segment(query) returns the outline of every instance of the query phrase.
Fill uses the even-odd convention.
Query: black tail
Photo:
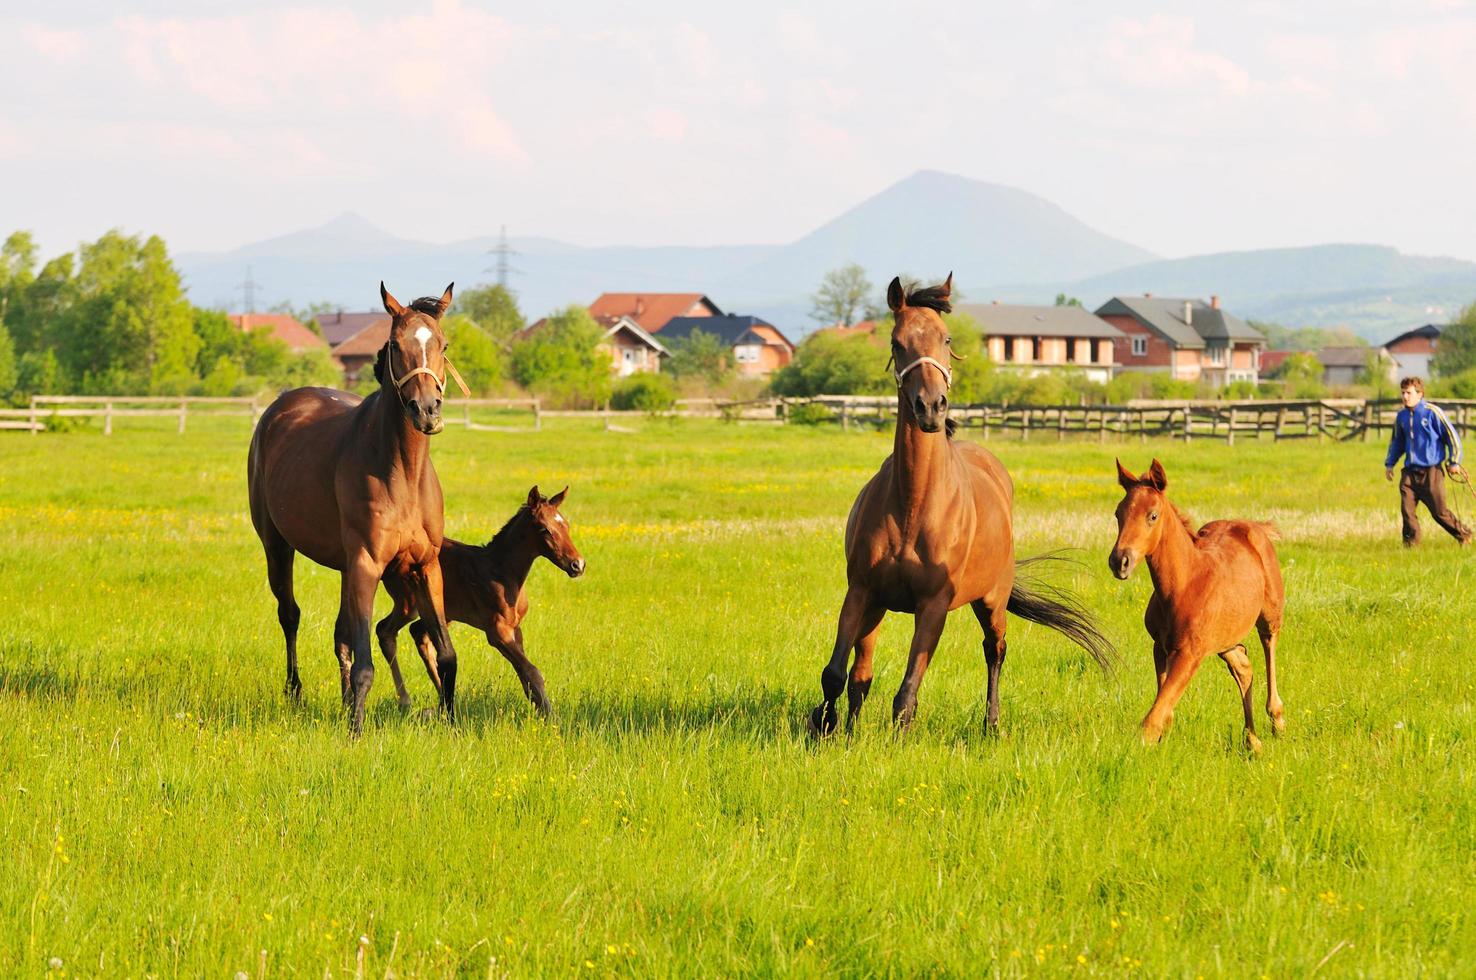
[[[1017,578],[1007,604],[1007,611],[1028,621],[1054,629],[1091,655],[1105,673],[1112,674],[1120,660],[1118,651],[1099,629],[1093,616],[1070,591],[1038,580],[1029,575],[1023,582],[1018,574],[1040,562],[1075,562],[1054,552],[1016,561]]]

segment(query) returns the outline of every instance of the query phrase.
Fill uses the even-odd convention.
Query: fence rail
[[[994,434],[1022,439],[1094,437],[1099,441],[1157,437],[1222,439],[1232,445],[1239,439],[1368,440],[1391,429],[1401,404],[1398,400],[1329,399],[1293,401],[1136,401],[1123,405],[1067,405],[1051,406],[969,404],[952,406],[949,415],[959,426],[987,440]],[[177,432],[186,433],[189,415],[260,417],[263,406],[258,398],[135,396],[34,396],[26,409],[0,409],[0,430],[44,431],[51,419],[102,418],[104,434],[112,434],[114,420],[144,417],[177,418]],[[663,417],[722,419],[740,424],[834,423],[843,428],[891,426],[898,410],[895,396],[833,396],[806,398],[773,398],[739,401],[680,399]],[[450,403],[444,421],[478,431],[529,431],[529,427],[474,420],[473,409],[531,414],[531,431],[541,431],[544,418],[600,419],[610,431],[632,431],[617,422],[650,417],[651,412],[612,410],[545,410],[539,398],[458,400]],[[1462,437],[1476,424],[1476,400],[1442,399],[1439,404]]]

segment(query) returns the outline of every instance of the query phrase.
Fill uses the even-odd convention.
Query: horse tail
[[[1016,561],[1017,576],[1007,604],[1007,611],[1023,619],[1055,630],[1091,655],[1105,673],[1112,674],[1120,660],[1117,649],[1100,630],[1093,615],[1071,591],[1039,580],[1027,573],[1023,581],[1019,574],[1042,562],[1075,562],[1056,551]]]

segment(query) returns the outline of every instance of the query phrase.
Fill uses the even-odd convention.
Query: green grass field
[[[590,570],[575,582],[543,563],[534,572],[527,645],[547,678],[555,719],[537,720],[504,661],[472,630],[458,626],[460,724],[398,710],[381,662],[362,740],[347,738],[331,644],[338,576],[298,560],[304,704],[285,701],[281,636],[245,505],[246,422],[219,420],[179,436],[135,422],[101,434],[0,435],[0,939],[0,975],[372,976],[840,974],[859,975],[1448,976],[1476,970],[1476,780],[1473,776],[1473,557],[1429,524],[1421,550],[1399,548],[1396,490],[1382,479],[1381,445],[992,442],[1015,479],[1018,553],[1079,547],[1084,564],[1056,577],[1079,590],[1124,653],[1121,676],[1109,681],[1053,633],[1012,620],[999,738],[984,734],[984,666],[973,616],[956,612],[924,686],[915,728],[895,737],[888,711],[905,659],[911,618],[889,616],[877,653],[877,684],[856,736],[813,745],[804,732],[845,584],[840,539],[851,498],[890,448],[890,435],[653,421],[632,435],[561,420],[530,436],[448,430],[433,443],[452,536],[485,541],[536,482],[547,492],[572,484],[565,510]],[[1154,687],[1141,613],[1151,589],[1145,569],[1121,584],[1105,568],[1115,531],[1114,453],[1136,472],[1156,454],[1169,470],[1170,496],[1200,520],[1236,516],[1277,520],[1289,600],[1279,662],[1290,731],[1253,759],[1241,749],[1239,701],[1228,673],[1212,658],[1193,682],[1164,744],[1145,749],[1135,734]],[[434,699],[407,641],[407,679],[421,709]],[[1252,643],[1259,705],[1264,665]]]

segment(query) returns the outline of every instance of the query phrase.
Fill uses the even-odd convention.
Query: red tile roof
[[[299,353],[303,351],[327,346],[327,342],[295,318],[287,314],[265,314],[248,313],[226,315],[231,323],[244,332],[249,332],[264,327],[269,327],[274,337],[284,343],[291,351]]]
[[[339,312],[319,314],[316,318],[329,345],[335,348],[368,326],[382,320],[388,323],[389,315],[383,311],[349,313]]]
[[[589,313],[596,318],[627,316],[648,332],[656,333],[675,317],[697,315],[721,315],[719,308],[702,293],[604,293],[589,306]]]
[[[1263,375],[1271,372],[1280,367],[1291,355],[1300,352],[1289,350],[1269,350],[1262,352],[1260,362],[1260,370]]]
[[[391,322],[391,318],[386,314],[380,314],[376,322],[370,322],[360,330],[334,347],[332,351],[333,355],[338,358],[358,356],[363,357],[372,357],[389,341]]]

